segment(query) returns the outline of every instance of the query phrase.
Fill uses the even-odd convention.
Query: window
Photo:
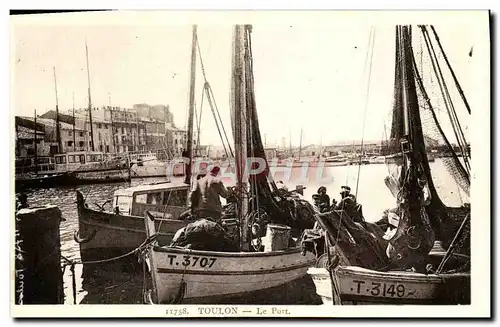
[[[68,135],[71,136],[73,135],[71,129],[69,132],[68,130]]]
[[[66,163],[66,157],[64,156],[57,156],[59,157],[55,157],[55,160],[56,164],[62,164]]]
[[[83,135],[84,137],[83,132],[78,133],[80,134],[80,137],[83,137]]]
[[[147,194],[147,204],[159,204],[161,203],[162,193],[160,192],[155,192],[157,193],[153,193]]]
[[[85,155],[81,154],[83,155],[80,155],[80,161],[81,163],[85,163]]]
[[[68,163],[74,163],[75,159],[74,161],[75,157],[73,155],[69,155],[68,158]]]
[[[74,161],[75,163],[79,163],[80,161],[80,156],[76,155],[74,157]]]
[[[89,147],[92,147],[92,141],[89,141]]]
[[[168,191],[164,192],[163,205],[176,206],[185,206],[186,204],[187,198],[187,194],[184,190],[181,190],[177,191]]]
[[[98,129],[102,129],[102,124],[98,124]]]
[[[147,202],[147,194],[138,194],[140,195],[136,195],[135,200],[136,203],[146,204]]]
[[[73,146],[73,141],[67,141],[67,146],[69,147]]]
[[[120,213],[125,213],[129,214],[130,212],[131,201],[131,197],[127,196],[118,196],[116,197],[116,201],[115,203]]]
[[[124,134],[125,132],[124,133],[124,128],[122,127],[121,129],[121,133]]]
[[[103,147],[102,143],[99,147],[99,150],[102,151],[103,151]]]
[[[79,147],[84,147],[84,141],[79,141]]]
[[[105,148],[106,148],[106,152],[110,152],[109,145],[106,145]]]

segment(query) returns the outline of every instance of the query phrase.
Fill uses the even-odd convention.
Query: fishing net
[[[385,142],[388,155],[389,176],[384,181],[400,204],[401,199],[418,195],[411,188],[404,192],[404,185],[412,175],[408,173],[408,167],[403,159],[403,146],[401,141],[407,135],[412,139],[410,146],[414,158],[422,167],[430,193],[430,204],[425,208],[437,237],[442,241],[444,247],[448,247],[464,218],[470,211],[470,206],[445,205],[442,199],[448,199],[451,193],[459,193],[462,203],[468,201],[470,183],[468,170],[470,161],[470,154],[465,147],[467,143],[451,104],[451,97],[445,85],[442,70],[438,69],[436,54],[432,50],[428,35],[421,30],[427,51],[415,51],[415,43],[410,42],[414,36],[409,28],[396,28],[396,40],[402,40],[396,42],[396,62],[393,106],[389,119],[391,123],[390,139]],[[435,174],[431,173],[429,161],[433,161],[433,151],[446,155],[439,162],[445,168]],[[468,253],[468,233],[462,233],[463,237],[459,241],[464,251]],[[447,136],[452,129],[456,142],[452,144]],[[425,71],[424,67],[431,65],[434,69],[430,72]],[[457,150],[464,157],[461,162],[457,155]],[[441,99],[435,85],[438,81]],[[447,112],[439,113],[444,107]],[[441,181],[440,185],[435,184],[436,180]],[[446,123],[448,128],[442,128]],[[416,212],[415,218],[419,216]]]

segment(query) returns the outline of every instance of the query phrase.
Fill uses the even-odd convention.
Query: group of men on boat
[[[342,186],[340,194],[341,197],[338,203],[334,198],[330,204],[330,197],[328,196],[326,187],[322,186],[318,188],[317,193],[312,196],[313,202],[316,207],[321,213],[330,211],[335,210],[343,210],[352,218],[354,222],[363,223],[365,222],[362,212],[362,206],[357,201],[356,196],[351,193],[351,188],[348,186]]]

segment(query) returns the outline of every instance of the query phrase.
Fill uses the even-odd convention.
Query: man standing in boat
[[[210,173],[196,181],[195,186],[190,195],[191,212],[201,218],[210,218],[219,223],[222,215],[222,205],[219,197],[227,198],[228,192],[218,176],[220,172],[220,168],[216,166],[211,169]]]

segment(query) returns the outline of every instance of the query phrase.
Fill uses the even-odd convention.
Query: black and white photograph
[[[10,41],[11,199],[16,204],[11,214],[11,316],[124,317],[140,315],[165,318],[278,317],[442,316],[469,317],[490,315],[490,52],[490,13],[486,11],[331,11],[189,12],[161,10],[135,11],[98,11],[20,14],[10,15]]]

